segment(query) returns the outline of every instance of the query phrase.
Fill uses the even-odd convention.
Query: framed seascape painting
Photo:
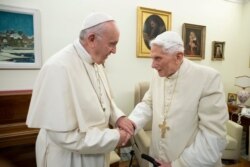
[[[153,9],[142,7],[138,7],[137,10],[137,57],[142,57],[149,58],[150,56],[150,47],[149,45],[151,40],[155,38],[158,35],[168,30],[171,30],[172,16],[171,12]]]
[[[38,10],[30,9],[20,8],[9,6],[1,5],[0,8],[0,69],[39,69],[41,66],[41,58],[40,25],[40,18]]]
[[[212,60],[224,60],[224,54],[225,42],[213,41],[212,50]]]
[[[186,57],[190,59],[196,60],[200,60],[205,58],[205,46],[206,30],[206,26],[184,23],[182,29],[182,36],[183,38],[185,51],[184,52]]]

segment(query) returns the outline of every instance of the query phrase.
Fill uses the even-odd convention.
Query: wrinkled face
[[[163,52],[162,47],[161,47],[157,45],[152,45],[151,49],[152,67],[153,68],[157,70],[160,77],[168,77],[175,73],[179,68],[182,61],[183,55],[182,53],[174,53],[176,54],[165,53]]]
[[[107,58],[111,53],[116,53],[116,46],[119,40],[119,32],[114,22],[107,22],[105,26],[105,30],[101,33],[97,35],[96,34],[96,39],[94,43],[93,59],[95,63],[99,64],[103,64]]]

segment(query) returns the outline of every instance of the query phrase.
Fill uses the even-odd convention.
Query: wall
[[[245,54],[242,57],[242,62],[243,66],[249,66],[248,70],[245,71],[245,75],[246,73],[249,77],[250,75],[250,31],[249,33],[250,27],[250,18],[249,20],[250,12],[250,2],[248,2],[243,8],[243,12],[242,17],[243,15],[242,24],[242,30],[241,39],[243,39],[246,41],[241,42],[242,46],[242,50],[241,54]],[[246,104],[250,105],[250,97],[246,103]],[[246,89],[250,91],[250,88]]]
[[[86,15],[93,11],[107,12],[115,17],[121,32],[120,40],[116,55],[111,55],[106,63],[107,71],[113,91],[114,97],[119,107],[127,113],[131,111],[133,107],[133,98],[134,86],[137,82],[145,80],[149,81],[152,75],[151,64],[151,60],[147,58],[136,58],[136,35],[137,17],[136,12],[137,6],[147,7],[172,12],[172,30],[176,31],[181,34],[183,23],[188,23],[202,25],[206,25],[206,35],[205,60],[195,62],[213,67],[221,73],[226,94],[229,92],[235,92],[240,89],[234,86],[234,77],[241,75],[250,75],[250,70],[249,65],[250,47],[246,45],[250,43],[249,31],[250,25],[249,21],[250,11],[250,3],[245,5],[219,0],[191,0],[187,1],[183,0],[160,0],[156,1],[152,0],[139,0],[135,1],[129,0],[125,1],[109,0],[104,1],[98,0],[76,0],[72,1],[64,0],[59,1],[55,0],[28,0],[24,1],[16,0],[1,0],[1,4],[9,5],[27,8],[40,9],[41,19],[42,58],[44,62],[57,51],[77,38],[80,30],[83,19]],[[32,89],[38,70],[0,70],[0,90],[25,89]],[[225,41],[225,61],[211,61],[212,47],[212,41]]]

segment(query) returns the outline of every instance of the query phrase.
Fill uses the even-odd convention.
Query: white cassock
[[[228,114],[223,87],[219,73],[209,67],[201,66],[190,61],[191,60],[184,59],[179,71],[174,74],[169,78],[161,77],[155,74],[150,85],[149,89],[146,93],[141,103],[138,104],[130,115],[129,118],[135,122],[137,127],[137,131],[143,127],[152,117],[152,133],[150,150],[150,154],[155,158],[161,159],[166,162],[172,162],[172,167],[217,167],[221,166],[221,153],[225,147],[226,143],[226,128],[225,124],[228,119]],[[167,124],[169,128],[166,132],[165,138],[161,138],[161,131],[158,124],[163,123],[165,106],[165,103],[170,104],[170,108],[166,115]],[[172,98],[172,93],[174,93]]]
[[[118,129],[109,129],[109,124],[114,125],[118,118],[125,114],[118,109],[111,98],[108,83],[102,66],[96,64],[100,77],[100,84],[98,85],[95,69],[90,57],[78,40],[59,52],[48,60],[43,67],[40,72],[33,90],[32,98],[27,118],[27,122],[28,127],[37,128],[41,128],[36,143],[36,158],[38,167],[109,167],[109,152],[115,149],[118,143],[120,137]],[[103,110],[105,107],[105,113]]]

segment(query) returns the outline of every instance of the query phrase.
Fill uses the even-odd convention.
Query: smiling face
[[[102,30],[96,34],[95,35],[95,39],[93,44],[92,53],[92,58],[95,63],[99,64],[103,64],[107,58],[111,53],[115,54],[116,52],[116,46],[119,40],[119,32],[114,22],[106,22],[108,23],[103,23],[105,24]]]
[[[164,52],[161,46],[156,45],[152,45],[151,49],[152,67],[153,68],[157,70],[160,77],[168,77],[175,73],[180,67],[181,64],[183,59],[183,53],[178,52],[172,53],[168,53]]]

